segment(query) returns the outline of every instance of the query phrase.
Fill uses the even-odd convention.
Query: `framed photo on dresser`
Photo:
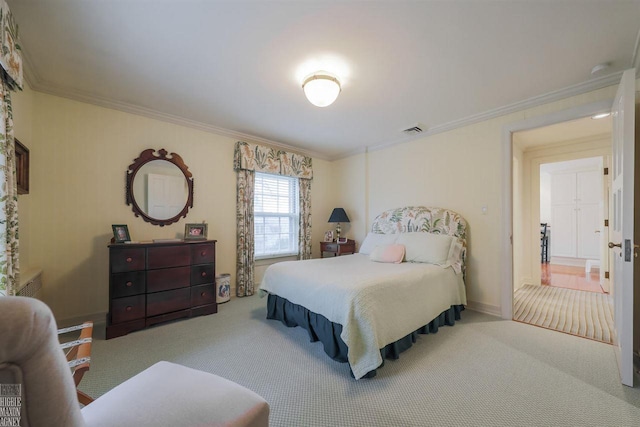
[[[195,224],[186,224],[185,227],[184,240],[207,240],[207,224],[203,223],[197,223]]]
[[[333,232],[331,229],[330,231],[326,231],[324,237],[324,242],[333,242]]]
[[[128,226],[124,224],[113,224],[112,227],[114,238],[114,243],[122,243],[131,241],[130,235],[129,233]]]

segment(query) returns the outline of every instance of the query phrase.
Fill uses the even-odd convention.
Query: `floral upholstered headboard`
[[[445,234],[454,236],[466,241],[466,232],[467,224],[465,219],[459,214],[451,210],[441,208],[429,207],[405,207],[388,210],[383,212],[374,219],[372,226],[372,232],[382,234],[391,234],[407,232],[426,232],[438,234]]]
[[[466,236],[467,222],[461,215],[451,210],[442,208],[417,206],[419,207],[405,207],[388,210],[381,213],[374,219],[371,230],[373,233],[382,234],[394,234],[412,232],[425,232],[437,234],[444,234],[456,237],[462,242],[462,250],[461,259],[463,272],[466,258]]]

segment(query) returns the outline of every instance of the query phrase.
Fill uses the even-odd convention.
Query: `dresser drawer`
[[[170,267],[187,266],[191,264],[190,257],[190,249],[189,245],[184,245],[180,246],[169,246],[151,247],[147,249],[147,269],[153,269]]]
[[[147,293],[157,292],[180,288],[186,287],[190,286],[190,267],[180,267],[152,270],[146,271]]]
[[[146,269],[145,248],[126,248],[116,247],[118,248],[111,247],[111,273],[117,273],[131,271],[142,270]]]
[[[195,286],[191,288],[191,307],[195,307],[203,305],[215,303],[215,284],[209,284],[203,285]]]
[[[191,264],[198,264],[215,263],[215,245],[208,243],[204,244],[192,244],[191,249]]]
[[[111,324],[121,323],[137,319],[144,318],[145,314],[145,294],[115,299],[112,300],[111,309]]]
[[[154,293],[154,294],[147,294],[147,301],[146,316],[149,317],[180,310],[190,308],[190,288],[183,288],[174,290]]]
[[[118,298],[145,293],[146,288],[145,283],[146,274],[145,271],[136,271],[132,272],[111,274],[111,298]]]
[[[215,283],[215,277],[214,264],[205,264],[203,265],[195,265],[191,267],[191,285],[197,285],[207,283]]]

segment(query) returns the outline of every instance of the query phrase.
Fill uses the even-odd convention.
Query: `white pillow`
[[[403,233],[399,234],[396,243],[404,245],[406,249],[405,257],[405,261],[410,262],[428,263],[439,265],[446,264],[449,258],[452,241],[456,240],[455,237],[449,235],[435,234],[424,232],[411,232],[409,233]]]
[[[462,262],[463,242],[459,239],[454,239],[451,245],[448,258],[447,265],[445,266],[451,266],[457,274],[460,274],[462,270]]]
[[[370,232],[366,237],[360,247],[359,253],[369,255],[374,250],[376,246],[384,246],[389,245],[395,243],[397,238],[398,234],[379,234]]]

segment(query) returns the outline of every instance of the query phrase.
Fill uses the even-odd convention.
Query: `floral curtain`
[[[288,153],[284,151],[269,147],[239,141],[236,144],[234,155],[234,169],[238,171],[242,169],[307,179],[313,179],[312,162],[312,158],[298,154]]]
[[[307,179],[299,179],[299,206],[300,212],[299,235],[299,248],[298,259],[301,260],[310,259],[312,250],[311,239],[311,234],[312,230],[311,223],[311,180]]]
[[[234,153],[234,168],[237,172],[237,272],[236,295],[240,297],[252,295],[254,291],[254,237],[253,204],[255,171],[295,177],[299,178],[300,198],[299,249],[298,259],[308,259],[311,255],[311,207],[310,198],[311,181],[313,177],[312,158],[297,154],[287,152],[273,148],[239,141],[236,145]]]
[[[3,178],[0,188],[0,295],[15,295],[19,281],[18,234],[18,212],[15,159],[15,142],[13,132],[13,115],[11,101],[11,91],[22,89],[22,62],[18,40],[18,28],[8,6],[4,0],[0,0],[0,41],[1,45],[0,60],[0,168]]]
[[[237,255],[236,278],[236,295],[240,297],[253,295],[254,291],[254,200],[255,172],[250,170],[242,169],[237,171],[237,202],[236,206],[237,224]]]

